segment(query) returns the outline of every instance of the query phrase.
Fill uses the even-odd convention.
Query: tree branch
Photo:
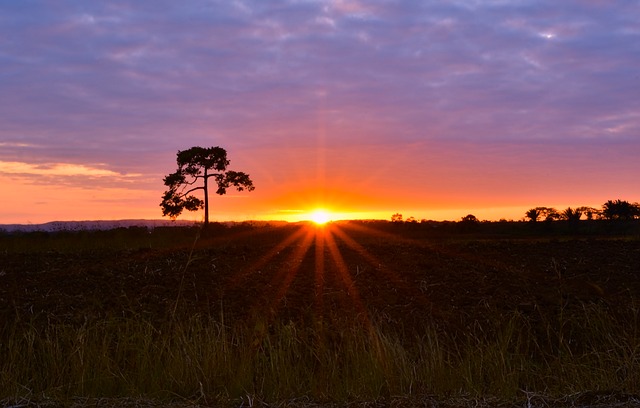
[[[185,197],[190,193],[197,190],[204,190],[204,187],[200,186],[201,187],[195,187],[185,192],[181,192],[178,196]]]

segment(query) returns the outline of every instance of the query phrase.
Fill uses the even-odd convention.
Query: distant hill
[[[107,230],[119,228],[140,227],[152,228],[161,227],[187,227],[201,225],[201,222],[182,220],[177,220],[173,221],[165,219],[159,220],[150,220],[139,219],[135,220],[96,220],[74,221],[56,221],[38,224],[0,224],[0,232],[34,232],[39,231],[48,232],[71,231],[102,230]],[[286,221],[276,221],[246,221],[236,222],[232,221],[222,222],[213,222],[210,224],[222,224],[229,227],[237,225],[249,224],[256,227],[265,226],[276,226],[290,224]]]
[[[100,220],[78,221],[56,221],[39,224],[0,224],[0,231],[17,232],[24,232],[43,231],[47,232],[66,231],[99,230],[106,230],[118,228],[139,227],[145,227],[149,228],[173,226],[192,226],[198,224],[193,221],[178,220],[174,221],[168,220],[147,220],[140,219],[136,220]]]

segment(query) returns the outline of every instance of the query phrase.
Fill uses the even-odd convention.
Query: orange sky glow
[[[527,208],[541,205],[562,208],[584,205],[599,207],[607,199],[616,198],[632,181],[621,178],[618,185],[609,182],[595,194],[584,193],[598,181],[596,173],[591,179],[580,172],[580,178],[556,172],[556,181],[549,183],[545,175],[537,175],[535,168],[519,173],[511,172],[509,163],[473,163],[473,153],[469,158],[459,151],[448,154],[447,159],[427,158],[431,165],[422,164],[407,151],[398,150],[384,162],[387,151],[351,150],[319,153],[313,149],[281,149],[277,154],[271,149],[240,152],[238,161],[230,151],[231,167],[249,173],[257,187],[253,193],[230,191],[225,196],[211,195],[211,221],[279,220],[292,221],[310,220],[314,211],[321,209],[329,212],[329,220],[356,219],[390,219],[392,214],[399,212],[406,218],[437,220],[458,220],[470,212],[481,220],[522,219]],[[133,173],[121,174],[99,166],[95,167],[54,164],[36,167],[18,163],[0,163],[0,167],[5,173],[0,176],[0,183],[12,186],[12,194],[1,196],[2,223],[39,223],[56,220],[161,219],[159,204],[164,187],[161,178],[174,170],[175,153],[169,155],[156,173],[146,174]],[[203,211],[192,213],[185,211],[180,219],[203,221]],[[281,161],[288,163],[287,167],[279,165]],[[441,150],[435,155],[447,153]]]

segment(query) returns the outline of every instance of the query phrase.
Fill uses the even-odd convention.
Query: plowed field
[[[622,304],[626,309],[640,298],[640,241],[636,238],[480,238],[461,235],[437,238],[399,228],[376,228],[363,223],[341,223],[317,227],[305,225],[247,228],[220,228],[198,237],[176,236],[175,243],[154,244],[153,236],[132,238],[125,234],[124,240],[131,240],[130,248],[121,243],[115,247],[94,234],[86,234],[62,248],[54,244],[62,238],[53,234],[31,240],[29,246],[17,248],[4,241],[5,249],[0,252],[0,319],[6,321],[83,322],[108,316],[128,316],[159,322],[171,318],[197,315],[224,318],[226,324],[232,325],[265,318],[304,323],[321,320],[330,324],[370,323],[390,326],[405,331],[419,331],[426,323],[448,331],[463,331],[470,325],[482,324],[487,315],[522,313],[545,318],[590,303],[604,304],[614,310]]]

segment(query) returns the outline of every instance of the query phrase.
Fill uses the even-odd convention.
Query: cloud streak
[[[119,174],[109,170],[97,168],[93,168],[82,165],[69,164],[63,163],[57,163],[45,166],[41,165],[37,166],[32,164],[19,162],[0,162],[0,173],[9,174],[15,174],[41,176],[77,176],[100,177],[110,177],[119,176]]]

